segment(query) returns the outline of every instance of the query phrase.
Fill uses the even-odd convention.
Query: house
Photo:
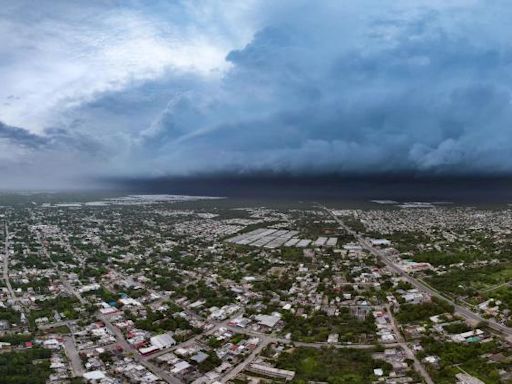
[[[176,363],[174,367],[171,369],[171,373],[176,374],[183,373],[192,366],[187,362],[185,361],[181,361],[177,363]]]
[[[328,336],[327,343],[337,343],[339,339],[339,334],[335,333],[333,333]]]
[[[256,314],[255,319],[259,324],[260,325],[269,328],[274,328],[276,325],[281,319],[280,315],[278,314],[275,314],[271,315],[257,315]]]
[[[192,360],[199,364],[200,363],[201,363],[207,359],[208,359],[209,355],[201,351],[200,351],[195,354],[195,355],[191,357],[191,361]]]
[[[458,381],[457,384],[485,384],[484,382],[477,378],[468,374],[464,373],[459,373],[455,375]]]
[[[105,373],[101,371],[97,370],[93,371],[90,371],[83,374],[83,376],[86,381],[93,382],[98,382],[106,378]]]
[[[279,369],[269,366],[261,364],[254,363],[248,366],[248,371],[249,371],[269,377],[285,379],[286,381],[293,380],[295,373],[294,371]]]
[[[456,342],[471,342],[477,340],[479,341],[482,338],[480,338],[484,333],[483,331],[477,328],[477,329],[462,333],[454,335],[451,336],[452,340]]]
[[[163,334],[151,337],[150,340],[151,345],[159,349],[164,349],[176,345],[176,342],[173,337],[171,333],[165,333],[167,334]]]

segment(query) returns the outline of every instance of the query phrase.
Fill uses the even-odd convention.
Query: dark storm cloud
[[[43,137],[35,134],[33,134],[23,128],[13,127],[5,124],[0,121],[0,139],[4,139],[14,144],[32,148],[36,148],[46,144],[47,140]]]
[[[220,88],[212,92],[201,90],[186,95],[170,107],[160,122],[160,156],[171,172],[212,170],[245,171],[265,170],[299,172],[369,172],[410,171],[444,173],[506,173],[512,170],[511,98],[512,50],[510,43],[492,35],[507,32],[510,9],[505,3],[476,3],[467,7],[427,7],[412,11],[406,6],[389,7],[380,2],[381,13],[365,12],[371,2],[365,1],[347,10],[341,5],[288,3],[292,12],[272,19],[271,24],[257,33],[247,47],[230,52],[226,58],[232,65]]]
[[[0,9],[0,37],[7,37],[0,50],[0,121],[0,169],[37,175],[42,168],[70,176],[173,176],[215,174],[394,174],[453,175],[510,174],[512,170],[512,44],[510,40],[512,7],[508,1],[452,0],[397,0],[240,2],[210,1],[201,2],[77,1],[48,2],[43,6],[30,1],[8,2]]]

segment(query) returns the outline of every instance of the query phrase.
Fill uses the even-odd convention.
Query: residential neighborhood
[[[293,203],[277,206],[192,196],[139,196],[69,201],[70,197],[33,195],[17,201],[7,195],[0,211],[2,226],[2,272],[0,303],[0,362],[15,359],[19,372],[32,372],[40,383],[163,383],[182,384],[300,382],[357,383],[512,383],[512,335],[510,283],[512,270],[508,260],[512,221],[510,208],[494,210],[445,206],[383,207],[378,202],[365,209],[338,209],[314,203]],[[16,374],[8,370],[9,382],[16,382]],[[446,277],[460,275],[457,285]]]

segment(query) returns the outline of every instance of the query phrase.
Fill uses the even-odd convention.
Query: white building
[[[479,379],[472,376],[468,374],[464,373],[459,373],[455,375],[458,381],[457,384],[485,384],[484,382]]]

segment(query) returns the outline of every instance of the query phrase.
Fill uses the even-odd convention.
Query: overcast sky
[[[230,1],[0,0],[0,177],[2,187],[65,186],[96,177],[145,177],[220,172],[244,173],[272,171],[296,174],[338,173],[413,172],[432,174],[487,174],[512,172],[512,5],[509,0],[440,0]]]

